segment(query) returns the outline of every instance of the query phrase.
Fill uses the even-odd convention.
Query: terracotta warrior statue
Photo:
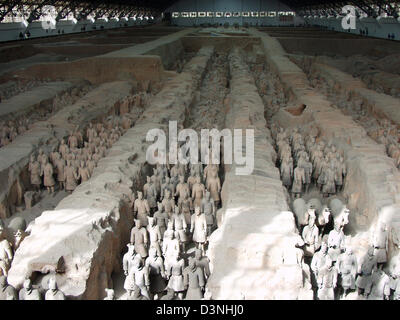
[[[338,258],[341,253],[342,249],[344,249],[344,243],[345,237],[342,229],[338,223],[334,223],[334,229],[330,231],[328,238],[328,253],[334,263],[336,262]]]
[[[80,167],[78,169],[78,179],[82,180],[81,181],[81,183],[89,180],[90,178],[90,174],[89,170],[85,165],[85,161],[81,160],[83,161],[80,161]]]
[[[3,221],[1,219],[0,221],[0,270],[2,271],[2,275],[6,276],[7,278],[8,274],[8,271],[13,258],[13,254],[11,245],[6,238]]]
[[[374,248],[374,256],[376,257],[379,268],[382,269],[383,265],[387,262],[388,242],[388,232],[386,229],[386,225],[384,222],[380,222],[378,228],[373,234],[372,244]]]
[[[187,291],[186,295],[185,300],[200,300],[203,298],[203,294],[205,283],[204,275],[202,270],[196,264],[195,260],[191,256],[189,259],[189,265],[184,270],[183,277],[184,275],[184,286]]]
[[[37,161],[36,160],[34,155],[32,154],[30,158],[29,168],[28,169],[30,173],[30,181],[36,192],[40,190],[41,182],[40,173],[41,175],[41,167],[39,162]]]
[[[171,194],[169,190],[165,189],[164,197],[162,201],[162,204],[169,218],[171,218],[172,215],[175,207],[175,200],[171,198]]]
[[[43,176],[44,181],[44,185],[47,189],[49,193],[54,193],[54,189],[55,181],[53,175],[53,166],[49,162],[47,158],[44,160],[44,164],[41,170],[41,176]]]
[[[142,192],[138,191],[138,197],[134,202],[134,213],[136,214],[136,218],[140,220],[142,226],[146,227],[148,223],[147,217],[149,216],[150,212],[150,208],[147,200],[143,199],[143,195]]]
[[[59,290],[55,279],[50,279],[49,282],[49,288],[46,293],[45,296],[45,300],[65,300],[65,297],[63,293]]]
[[[1,277],[0,275],[0,300],[7,300],[7,296],[12,296],[13,298],[13,300],[17,300],[18,294],[17,296],[17,292],[14,287],[8,284],[7,279],[3,274]]]
[[[167,228],[168,223],[168,219],[169,219],[168,215],[164,210],[163,206],[161,202],[158,202],[157,205],[158,205],[158,209],[154,214],[153,218],[155,223],[158,227],[160,231],[161,237],[161,242],[162,242],[164,235],[165,232]]]
[[[183,259],[179,259],[179,257],[177,256],[172,256],[171,260],[166,269],[166,274],[169,281],[168,282],[168,288],[172,289],[178,296],[181,301],[183,297],[183,293],[185,289],[183,277],[184,268],[185,264]]]
[[[62,190],[64,189],[65,185],[65,179],[64,172],[66,164],[65,165],[65,160],[60,158],[60,156],[56,156],[55,163],[56,172],[57,176],[57,180],[59,184],[59,189]]]
[[[191,220],[191,213],[193,210],[193,205],[192,200],[189,196],[188,190],[182,191],[183,194],[181,198],[180,196],[178,200],[178,205],[180,212],[182,212],[185,218],[186,225],[190,228]]]
[[[77,186],[78,175],[75,167],[71,165],[71,160],[67,160],[67,165],[64,169],[65,189],[67,191],[71,193],[74,191]]]
[[[205,215],[201,212],[200,207],[195,207],[195,212],[192,216],[191,221],[191,227],[190,232],[193,233],[193,240],[197,245],[199,249],[201,249],[204,253],[204,243],[206,242],[207,238],[207,224]]]
[[[315,253],[312,259],[311,264],[311,269],[313,272],[315,276],[316,281],[318,285],[318,286],[322,285],[322,276],[320,272],[325,265],[326,261],[326,260],[329,256],[328,255],[328,248],[326,243],[322,242],[320,250]]]
[[[142,224],[140,219],[135,219],[135,226],[131,229],[130,243],[134,245],[136,253],[140,254],[141,258],[144,260],[148,255],[148,234],[146,228]]]
[[[164,234],[163,245],[162,249],[164,260],[165,269],[167,269],[170,264],[174,261],[172,257],[179,256],[180,252],[179,234],[173,230],[173,223],[171,220],[168,224],[168,228]]]
[[[162,255],[161,248],[160,244],[162,243],[162,236],[160,230],[153,217],[148,217],[148,222],[147,229],[150,241],[150,248],[154,248],[155,249],[158,256],[161,257]]]
[[[315,218],[312,216],[310,216],[308,225],[305,226],[302,233],[302,237],[305,243],[305,252],[306,256],[313,256],[314,252],[318,249],[319,236],[319,232],[318,228],[315,224]]]
[[[115,300],[115,293],[113,289],[106,288],[105,291],[106,293],[106,297],[102,300]]]
[[[214,171],[210,171],[210,176],[207,181],[207,191],[208,189],[214,202],[216,208],[218,208],[219,207],[220,199],[221,185],[220,180],[218,176],[218,173]]]
[[[355,290],[355,281],[358,268],[357,259],[350,247],[346,247],[345,252],[338,257],[337,264],[338,271],[341,276],[342,282],[341,280],[341,285],[343,289],[343,297],[346,297],[348,290]]]
[[[41,300],[41,296],[38,289],[33,289],[30,279],[26,279],[23,284],[23,288],[19,290],[19,300]]]
[[[182,252],[185,252],[185,245],[188,241],[189,240],[187,235],[186,234],[187,230],[187,226],[186,221],[184,215],[180,212],[179,207],[176,206],[174,212],[174,213],[171,217],[171,221],[172,221],[176,232],[178,232],[179,236],[179,241],[181,246]]]
[[[200,207],[201,205],[202,200],[205,193],[205,189],[204,185],[200,183],[200,177],[196,177],[196,182],[193,186],[192,191],[193,204],[196,208],[196,206]]]
[[[147,178],[147,183],[144,185],[143,190],[143,194],[145,199],[146,199],[151,213],[154,213],[155,209],[157,206],[157,192],[156,187],[152,180],[148,175]]]
[[[203,253],[201,249],[195,249],[195,255],[194,259],[196,263],[197,267],[198,267],[203,271],[205,279],[208,279],[211,273],[209,263],[210,265],[210,260],[205,256],[203,256]]]
[[[334,300],[335,295],[334,294],[334,289],[336,288],[337,284],[337,274],[338,276],[337,270],[333,265],[332,261],[329,256],[328,256],[325,262],[325,266],[321,268],[320,275],[322,280],[319,286],[318,291],[318,299],[321,300]]]
[[[367,252],[367,255],[364,259],[359,267],[358,273],[359,274],[356,280],[356,285],[360,294],[362,293],[366,298],[371,291],[372,283],[372,276],[373,272],[377,270],[377,261],[374,255],[374,248],[370,247]]]
[[[292,188],[292,192],[295,198],[297,198],[301,196],[303,189],[303,184],[305,184],[305,173],[304,168],[297,166],[294,171],[294,176]]]
[[[391,292],[390,283],[390,279],[388,275],[383,272],[383,270],[379,269],[373,273],[372,278],[372,282],[371,291],[368,297],[369,299],[374,300],[389,300],[389,299]]]
[[[166,276],[165,272],[164,263],[162,257],[157,254],[157,250],[154,248],[149,248],[149,255],[146,260],[145,265],[149,271],[150,285],[150,291],[152,295],[160,295],[166,288],[167,284],[165,280]]]

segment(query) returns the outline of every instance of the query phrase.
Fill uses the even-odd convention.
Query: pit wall
[[[91,179],[81,185],[69,196],[63,199],[53,211],[46,211],[37,219],[32,227],[30,236],[26,238],[16,252],[8,277],[9,283],[18,288],[22,285],[24,278],[35,272],[46,272],[47,266],[54,266],[62,256],[65,262],[65,272],[56,275],[60,289],[71,299],[102,299],[105,295],[104,289],[111,286],[111,273],[120,271],[122,260],[121,254],[129,240],[129,233],[133,223],[132,209],[133,193],[142,188],[148,169],[145,156],[147,148],[146,135],[150,129],[159,128],[168,133],[168,121],[178,121],[178,128],[183,126],[186,109],[190,107],[198,86],[214,51],[214,47],[205,47],[186,65],[182,73],[178,75],[172,73],[160,92],[152,98],[148,107],[132,128],[127,131],[112,147],[107,157],[100,160]]]
[[[2,182],[0,189],[0,217],[5,218],[9,217],[11,213],[11,206],[15,206],[19,200],[15,192],[17,183],[22,183],[24,190],[29,189],[30,185],[30,177],[27,168],[29,163],[30,155],[41,147],[45,150],[49,150],[58,143],[58,139],[67,137],[70,131],[75,129],[78,124],[82,128],[91,121],[114,111],[114,106],[121,100],[130,94],[132,86],[129,82],[114,82],[104,84],[91,91],[71,106],[66,106],[47,120],[36,122],[31,129],[19,136],[9,145],[0,148],[0,178]]]
[[[211,275],[207,284],[213,299],[312,299],[311,286],[304,286],[303,271],[297,264],[290,265],[282,263],[284,254],[293,258],[296,251],[294,244],[296,238],[294,217],[287,203],[287,196],[281,183],[279,170],[275,166],[276,153],[270,142],[271,138],[264,116],[264,105],[258,93],[254,80],[242,58],[244,54],[235,49],[230,56],[231,92],[226,99],[224,108],[226,112],[226,129],[254,129],[254,171],[249,175],[236,175],[237,164],[225,165],[225,179],[221,191],[222,207],[218,212],[218,228],[210,237],[208,255],[211,261]]]
[[[343,115],[341,111],[333,106],[326,96],[319,92],[311,86],[305,73],[289,59],[277,40],[254,30],[252,34],[259,34],[266,56],[266,60],[270,67],[279,77],[284,87],[286,96],[290,99],[288,103],[292,108],[305,107],[304,111],[296,116],[289,112],[290,107],[280,110],[274,118],[282,127],[302,126],[311,128],[315,127],[319,130],[320,136],[335,143],[344,152],[347,168],[347,176],[344,183],[344,194],[347,199],[348,206],[351,211],[349,218],[349,231],[365,231],[375,225],[378,219],[382,218],[395,229],[399,228],[398,220],[400,199],[399,195],[400,187],[400,176],[398,170],[394,165],[393,160],[386,155],[383,145],[379,145],[369,137],[364,129],[353,121],[351,117]],[[390,211],[390,215],[386,215]]]
[[[180,41],[181,37],[191,32],[193,29],[187,29],[162,37],[156,40],[115,51],[106,54],[88,58],[81,59],[70,62],[65,62],[38,64],[13,73],[21,78],[34,79],[61,79],[65,80],[72,79],[83,79],[95,84],[107,82],[127,80],[134,80],[141,81],[150,80],[154,82],[160,82],[164,77],[164,68],[167,69],[178,59],[183,56],[183,47]]]

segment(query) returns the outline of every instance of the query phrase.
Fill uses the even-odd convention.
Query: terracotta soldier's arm
[[[143,232],[143,236],[144,240],[143,238],[145,244],[149,243],[148,242],[148,234],[146,230]]]
[[[184,287],[186,289],[188,289],[189,280],[187,279],[189,278],[187,270],[186,269],[183,273],[183,277]]]
[[[129,274],[128,273],[128,262],[126,258],[124,256],[123,261],[123,270],[125,275]]]
[[[221,190],[221,185],[219,177],[217,180],[217,189],[219,193]]]
[[[145,267],[144,278],[145,282],[145,286],[148,287],[150,284],[149,275],[149,271],[147,267]]]
[[[130,236],[130,243],[133,244],[135,243],[135,236],[133,231],[132,229]]]

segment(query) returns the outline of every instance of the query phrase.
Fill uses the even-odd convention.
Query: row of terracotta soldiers
[[[376,120],[375,122],[375,126],[371,126],[367,127],[367,131],[370,137],[374,139],[375,141],[384,145],[387,153],[390,157],[394,159],[396,167],[400,169],[400,135],[397,126],[393,124],[387,119],[384,119],[380,121]]]
[[[45,83],[45,81],[44,81],[36,79],[32,80],[24,80],[14,81],[2,86],[2,89],[0,89],[0,102],[9,99],[15,95],[16,95],[29,90],[41,84]]]
[[[42,187],[42,182],[49,192],[54,192],[56,181],[58,182],[60,190],[65,190],[71,192],[76,188],[79,183],[86,181],[90,178],[99,160],[106,156],[108,150],[131,125],[131,121],[120,126],[118,117],[112,117],[103,122],[99,122],[94,124],[90,123],[84,136],[78,127],[70,134],[66,143],[64,139],[60,141],[59,145],[54,147],[48,155],[40,148],[37,156],[32,153],[29,164],[30,182],[37,191]],[[110,121],[112,125],[108,125]]]
[[[292,192],[295,197],[299,197],[303,192],[307,192],[312,181],[326,197],[334,194],[342,189],[344,178],[347,173],[346,167],[342,153],[337,151],[335,145],[331,144],[326,144],[322,139],[318,139],[314,136],[310,134],[305,138],[298,128],[291,130],[284,130],[275,125],[271,129],[271,131],[276,143],[282,181],[285,187]]]
[[[210,235],[216,227],[216,211],[219,205],[221,185],[218,174],[219,166],[211,164],[204,168],[201,164],[186,166],[179,163],[173,166],[159,165],[153,169],[153,176],[147,178],[147,182],[134,200],[132,209],[135,219],[135,225],[132,229],[130,243],[123,260],[123,267],[126,277],[124,285],[126,292],[125,299],[158,299],[167,289],[167,294],[160,299],[183,298],[186,292],[185,299],[202,299],[204,295],[204,288],[209,274],[208,258],[204,256],[206,244]],[[185,258],[190,255],[187,250],[193,243],[196,247],[194,257],[189,257],[187,268]],[[107,299],[112,299],[114,293],[111,289],[107,289]]]
[[[5,122],[0,122],[0,128],[1,132],[0,141],[0,147],[6,146],[12,142],[20,135],[31,129],[34,122],[47,119],[50,115],[58,110],[63,106],[72,104],[85,94],[90,90],[90,86],[86,86],[82,88],[74,88],[70,91],[67,91],[59,95],[56,95],[53,101],[53,105],[48,108],[41,106],[37,109],[33,110],[29,110],[27,114],[24,114],[13,118],[13,120],[9,120]]]
[[[66,300],[64,293],[60,290],[59,290],[57,285],[56,280],[51,278],[48,283],[48,288],[43,295],[39,289],[34,287],[30,279],[26,279],[23,284],[23,287],[18,291],[12,286],[7,282],[7,278],[4,276],[0,276],[0,300],[62,300]]]

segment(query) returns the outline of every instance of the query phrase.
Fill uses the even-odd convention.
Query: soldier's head
[[[200,215],[201,213],[200,207],[198,206],[196,206],[195,209],[195,213],[196,215]]]
[[[177,206],[175,206],[174,210],[175,214],[179,214],[180,212],[179,207]]]
[[[127,244],[128,250],[128,254],[129,252],[132,256],[135,252],[135,249],[133,244],[129,243]]]
[[[150,183],[151,181],[150,177],[148,176],[146,176],[146,179],[147,183]]]
[[[153,217],[148,216],[147,219],[148,219],[148,223],[150,226],[154,226],[155,222]]]
[[[179,180],[181,184],[182,183],[183,185],[184,181],[184,176],[179,176]]]
[[[82,160],[81,162],[80,160],[80,164],[82,168],[85,166],[85,161]]]
[[[31,281],[28,277],[28,279],[25,279],[24,283],[23,281],[23,288],[27,290],[30,290],[32,287]]]
[[[140,191],[138,191],[138,199],[141,200],[142,200],[143,196],[142,192]]]
[[[51,278],[50,278],[48,286],[49,286],[49,289],[54,291],[57,290],[57,284],[55,279]]]
[[[141,228],[142,225],[140,219],[135,219],[135,225],[137,228]]]
[[[345,250],[346,254],[348,255],[352,255],[353,253],[353,251],[351,247],[349,246],[347,246]]]
[[[162,212],[163,208],[163,206],[162,202],[157,202],[158,211]]]

